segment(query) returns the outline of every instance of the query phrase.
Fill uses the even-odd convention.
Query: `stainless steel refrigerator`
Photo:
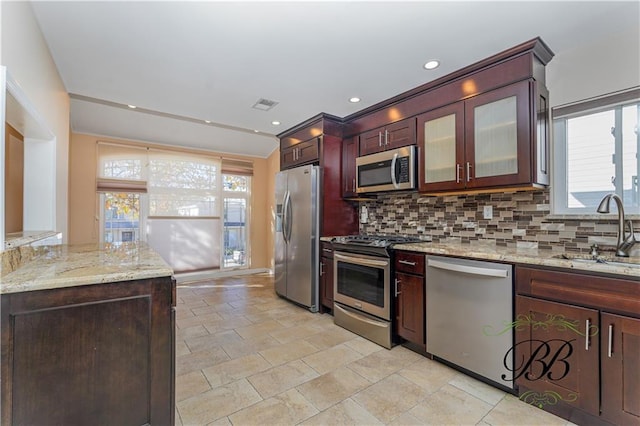
[[[318,263],[319,237],[319,219],[320,167],[308,165],[280,172],[276,176],[275,203],[275,246],[274,257],[275,291],[279,295],[308,308],[313,312],[318,311],[319,303]]]

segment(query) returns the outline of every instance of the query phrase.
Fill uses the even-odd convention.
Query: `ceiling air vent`
[[[260,98],[253,106],[253,108],[260,110],[267,111],[271,109],[276,106],[278,102],[271,100]]]

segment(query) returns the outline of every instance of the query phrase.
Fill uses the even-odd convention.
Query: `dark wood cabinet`
[[[320,246],[321,253],[320,262],[320,299],[323,310],[333,311],[334,289],[334,283],[333,248],[331,243],[323,241],[321,241]]]
[[[147,424],[170,425],[174,421],[175,319],[175,284],[170,276],[136,281],[101,284],[2,295],[2,425],[28,425],[45,424],[142,425]]]
[[[320,138],[313,138],[313,139],[299,143],[281,150],[281,168],[282,170],[291,168],[316,162],[319,160],[319,154]]]
[[[395,148],[416,144],[416,128],[415,119],[414,117],[392,123],[385,126],[362,133],[359,138],[359,155],[362,156]]]
[[[343,198],[351,198],[357,196],[356,187],[356,159],[358,155],[358,137],[354,137],[343,140],[342,146],[342,194]]]
[[[624,425],[640,425],[640,319],[602,312],[600,325],[601,373],[601,416],[606,420],[615,424]]]
[[[597,333],[598,327],[598,310],[522,296],[516,296],[516,323],[522,325],[516,328],[515,339],[516,361],[514,374],[522,395],[526,392],[536,392],[531,400],[523,398],[526,402],[548,398],[547,402],[557,399],[593,415],[599,415],[599,400],[598,396],[599,372],[598,364],[599,356]]]
[[[394,265],[395,269],[394,290],[396,298],[396,332],[398,336],[421,346],[425,346],[425,283],[424,278],[425,258],[424,254],[400,251],[396,251]]]
[[[325,114],[320,114],[278,135],[280,142],[281,170],[308,164],[318,165],[320,169],[321,180],[320,207],[320,236],[326,236],[349,235],[357,233],[359,225],[357,214],[357,206],[343,198],[342,163],[343,150],[342,137],[342,122],[340,118]]]
[[[518,266],[516,270],[515,370],[520,398],[578,424],[608,423],[640,426],[640,357],[640,281],[636,280]]]
[[[419,145],[422,151],[419,160],[419,189],[423,192],[435,192],[492,188],[542,186],[548,183],[548,170],[541,171],[538,166],[545,162],[548,149],[547,137],[538,137],[538,132],[546,133],[548,114],[546,103],[542,107],[536,93],[537,84],[532,80],[526,80],[471,97],[465,100],[420,115],[417,120]]]

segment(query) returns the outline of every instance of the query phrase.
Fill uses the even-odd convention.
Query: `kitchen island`
[[[26,254],[14,255],[9,270],[4,270],[0,283],[1,300],[2,394],[2,424],[174,424],[175,317],[175,283],[172,277],[173,272],[159,256],[144,243],[32,246]]]

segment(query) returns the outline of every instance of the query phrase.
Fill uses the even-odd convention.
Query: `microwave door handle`
[[[398,188],[398,186],[396,176],[396,164],[398,156],[398,154],[394,152],[393,158],[391,164],[391,180],[394,187],[394,188]]]

